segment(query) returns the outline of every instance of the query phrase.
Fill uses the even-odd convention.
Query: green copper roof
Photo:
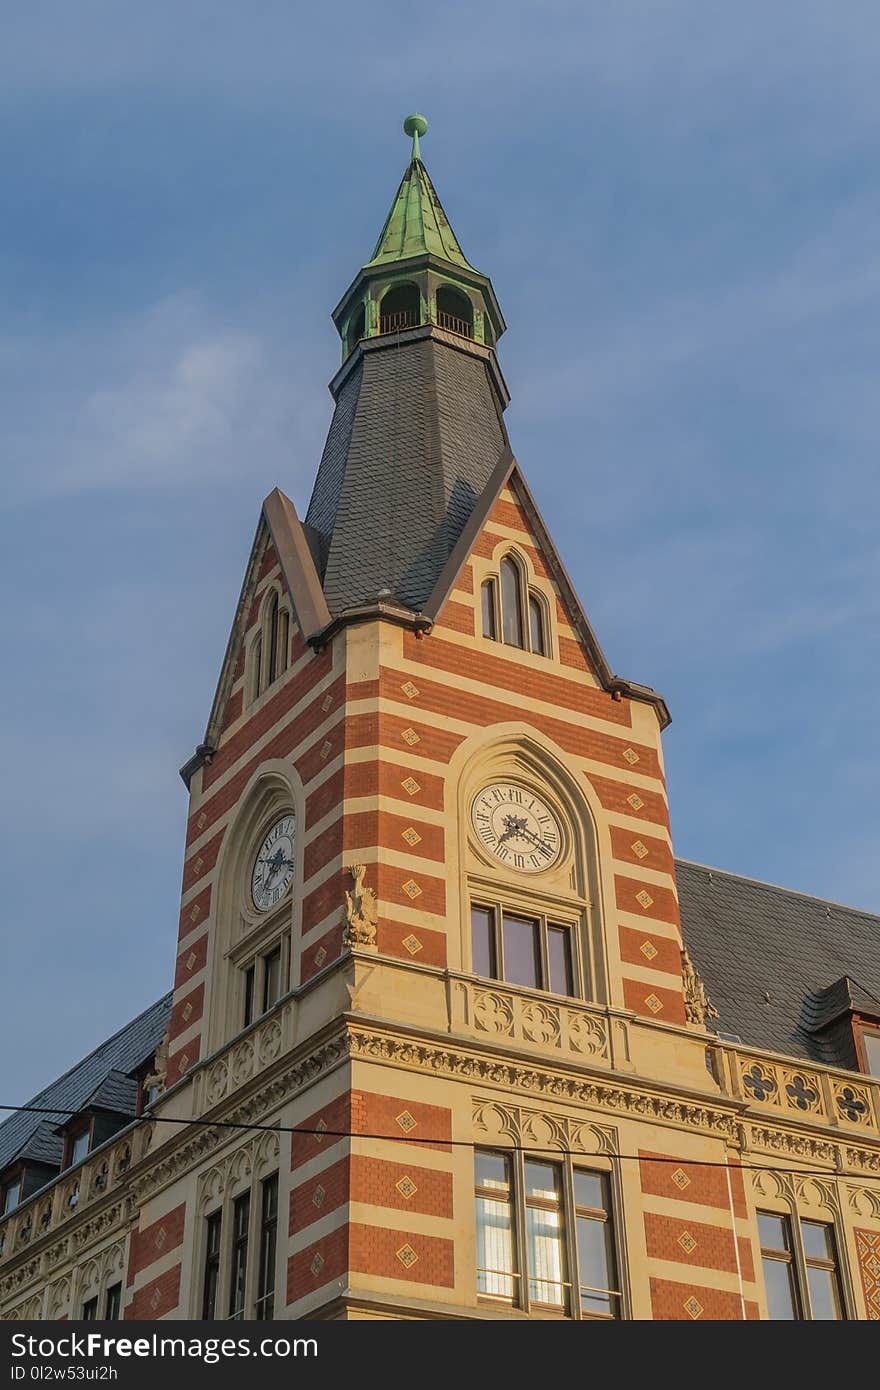
[[[424,117],[415,115],[407,118],[403,128],[413,139],[412,157],[398,189],[390,211],[368,265],[384,264],[426,253],[430,253],[462,267],[470,268],[452,229],[425,167],[420,158],[419,135],[425,133],[428,124]]]

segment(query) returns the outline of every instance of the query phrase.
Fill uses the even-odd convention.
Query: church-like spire
[[[470,268],[442,206],[420,155],[419,137],[428,130],[427,118],[417,113],[405,118],[404,130],[413,140],[411,160],[404,174],[369,262],[369,266],[389,263],[428,253],[465,268]]]

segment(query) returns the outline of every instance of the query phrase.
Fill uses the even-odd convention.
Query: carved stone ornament
[[[145,1091],[155,1087],[160,1092],[165,1090],[168,1064],[169,1044],[169,1033],[167,1028],[155,1054],[152,1071],[144,1079],[143,1085]]]
[[[377,911],[375,893],[364,883],[366,868],[361,864],[355,864],[350,867],[353,884],[352,892],[346,891],[346,918],[343,941],[346,946],[376,947]]]
[[[687,948],[683,948],[681,953],[685,1008],[687,1021],[700,1026],[705,1026],[706,1018],[717,1018],[719,1014],[710,1001],[703,983],[696,970]]]

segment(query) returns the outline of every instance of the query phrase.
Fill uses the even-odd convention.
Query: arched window
[[[501,560],[500,569],[500,578],[503,640],[506,644],[522,648],[524,644],[524,632],[521,593],[520,571],[515,562],[508,556]]]
[[[277,593],[273,593],[269,606],[267,640],[268,646],[267,685],[271,685],[276,678],[278,665],[278,626],[279,602]]]
[[[529,593],[529,614],[530,647],[533,653],[546,656],[546,648],[544,624],[544,611],[542,601],[533,593]]]
[[[389,333],[417,326],[421,320],[421,310],[419,288],[413,284],[405,284],[390,289],[383,297],[380,307],[380,333]]]
[[[439,326],[466,337],[473,337],[473,307],[469,298],[459,291],[448,286],[442,286],[438,289],[436,298],[437,310],[437,321]]]
[[[482,628],[483,636],[493,640],[497,640],[496,595],[497,585],[495,579],[489,579],[482,584]]]
[[[258,634],[252,646],[251,699],[254,700],[260,695],[262,679],[262,635]]]
[[[279,615],[278,646],[278,673],[282,674],[286,670],[289,663],[290,627],[290,616],[287,610],[283,608]]]
[[[354,313],[349,321],[346,336],[346,346],[347,354],[351,353],[365,334],[365,308],[362,304]]]

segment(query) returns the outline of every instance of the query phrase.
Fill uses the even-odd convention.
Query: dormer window
[[[86,1127],[70,1134],[68,1138],[67,1161],[64,1167],[73,1167],[83,1161],[89,1153],[91,1136],[91,1123],[89,1122]]]
[[[499,632],[504,643],[545,657],[550,654],[548,629],[547,608],[543,597],[536,590],[529,587],[524,566],[510,553],[502,558],[497,579],[491,576],[482,583],[481,594],[482,633],[485,638],[498,641]]]
[[[8,1181],[0,1188],[0,1216],[8,1216],[18,1207],[21,1197],[22,1176],[19,1174],[14,1178]]]
[[[856,1029],[858,1048],[862,1065],[861,1070],[865,1073],[876,1078],[880,1078],[880,1024],[872,1027],[860,1023]]]

